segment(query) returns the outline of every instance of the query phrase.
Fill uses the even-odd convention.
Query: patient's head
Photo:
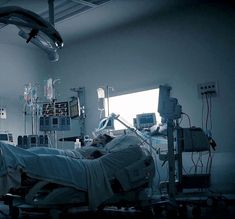
[[[91,144],[91,146],[98,146],[96,147],[102,146],[102,147],[112,140],[113,139],[115,138],[107,134],[101,134],[99,135],[95,138],[93,140]]]

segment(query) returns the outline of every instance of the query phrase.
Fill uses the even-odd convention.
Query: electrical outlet
[[[6,119],[6,108],[4,108],[0,107],[0,119]]]
[[[214,97],[218,95],[218,90],[217,83],[215,82],[207,82],[199,84],[198,85],[198,93],[199,97],[201,97],[208,94],[209,95]]]

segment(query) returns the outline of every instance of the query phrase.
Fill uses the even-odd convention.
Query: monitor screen
[[[31,144],[36,144],[36,137],[31,137],[31,138],[30,141],[31,139]]]
[[[75,98],[69,102],[70,112],[70,116],[71,118],[75,118],[80,116],[79,100],[78,98]]]
[[[63,116],[68,116],[68,102],[57,102],[53,104],[52,103],[48,103],[44,104],[43,105],[42,115],[45,116],[60,116],[65,115]]]
[[[57,125],[58,123],[58,118],[53,118],[52,123],[53,125]]]
[[[50,125],[50,118],[49,117],[45,117],[45,125],[48,126]]]
[[[139,123],[142,124],[150,124],[154,123],[154,120],[152,116],[146,116],[148,117],[143,117],[141,118],[140,116]]]
[[[3,141],[8,141],[8,135],[6,134],[0,134],[0,140]]]
[[[60,118],[61,120],[61,125],[64,126],[65,124],[65,118]]]
[[[156,124],[156,118],[155,113],[144,113],[142,114],[138,114],[136,117],[136,128],[138,129],[149,128]]]

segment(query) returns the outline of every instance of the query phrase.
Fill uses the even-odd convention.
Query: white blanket
[[[100,204],[113,196],[113,194],[109,180],[115,178],[117,172],[140,160],[142,156],[145,156],[140,146],[136,145],[136,142],[128,141],[127,147],[125,142],[122,137],[122,142],[115,141],[106,152],[106,154],[101,157],[94,160],[82,159],[77,159],[82,156],[79,152],[73,151],[68,151],[55,149],[53,150],[45,148],[34,148],[26,150],[10,145],[4,143],[0,143],[0,195],[4,195],[9,192],[10,188],[19,188],[21,185],[21,173],[25,172],[29,177],[71,187],[88,193],[88,205],[91,210],[95,210]],[[126,178],[127,181],[132,179]],[[114,147],[115,144],[118,147]]]
[[[10,188],[19,188],[21,184],[21,172],[25,172],[29,176],[36,179],[57,183],[62,185],[74,187],[76,189],[88,192],[89,201],[89,207],[93,210],[101,204],[105,200],[113,195],[108,179],[100,159],[95,160],[75,159],[68,156],[51,154],[36,154],[29,150],[25,150],[17,147],[2,143],[0,143],[1,156],[0,157],[0,195],[4,195],[8,192]]]

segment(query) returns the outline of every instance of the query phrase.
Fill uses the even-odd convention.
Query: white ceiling
[[[86,11],[66,19],[55,24],[55,28],[59,31],[66,45],[66,44],[83,38],[101,31],[107,30],[109,28],[113,28],[117,26],[128,24],[151,14],[156,13],[166,8],[179,5],[186,2],[200,1],[198,0],[130,0],[110,0],[110,1],[92,8]],[[48,0],[0,0],[0,7],[9,6],[19,6],[30,10],[40,14],[46,10],[48,10]],[[6,43],[15,44],[22,43],[22,39],[17,36],[17,29],[9,25],[1,29],[0,30],[0,43]],[[55,5],[61,1],[66,1],[64,0],[55,0],[54,5]],[[69,1],[80,1],[78,0],[66,0]]]

